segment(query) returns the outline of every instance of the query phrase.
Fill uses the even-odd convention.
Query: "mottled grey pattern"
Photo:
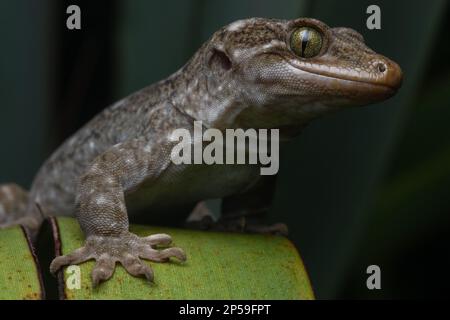
[[[184,261],[185,255],[181,249],[173,248],[157,251],[152,246],[171,243],[169,235],[155,235],[141,239],[128,231],[128,213],[145,209],[146,215],[155,215],[173,207],[195,204],[205,199],[224,198],[224,207],[235,212],[258,212],[269,206],[270,193],[265,193],[257,165],[174,165],[170,160],[170,152],[174,144],[168,137],[174,129],[185,128],[193,132],[193,120],[202,120],[205,127],[224,128],[279,128],[282,138],[290,138],[298,134],[311,120],[342,107],[362,105],[386,99],[395,93],[401,82],[401,70],[395,63],[371,50],[364,44],[362,36],[353,30],[345,28],[330,28],[321,22],[311,19],[298,19],[290,21],[254,18],[235,22],[217,31],[197,52],[185,66],[167,79],[143,89],[107,108],[66,141],[42,166],[35,179],[28,197],[19,189],[0,189],[0,217],[5,223],[17,220],[34,229],[41,219],[38,207],[47,215],[70,215],[75,214],[86,236],[85,246],[66,256],[58,257],[51,264],[52,273],[67,264],[77,264],[89,259],[97,259],[92,275],[95,284],[107,279],[113,274],[115,262],[119,261],[132,275],[153,278],[152,270],[138,258],[162,262],[173,256]],[[289,37],[295,29],[303,26],[315,28],[323,37],[323,45],[318,55],[307,59],[296,56],[289,46]],[[23,221],[24,216],[35,222]],[[196,210],[204,209],[200,204]]]

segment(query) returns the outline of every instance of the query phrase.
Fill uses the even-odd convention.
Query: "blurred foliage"
[[[341,291],[342,297],[363,298],[413,298],[450,297],[448,290],[449,282],[445,275],[450,266],[448,247],[450,243],[450,109],[450,44],[445,39],[450,26],[448,18],[440,27],[436,42],[430,54],[433,58],[428,61],[427,70],[411,104],[404,128],[397,144],[388,170],[379,190],[366,231],[359,246],[358,253],[349,270],[345,288]],[[364,286],[365,271],[360,267],[377,263],[385,271],[384,288],[379,292],[369,292]],[[448,5],[446,16],[450,16],[450,9]]]

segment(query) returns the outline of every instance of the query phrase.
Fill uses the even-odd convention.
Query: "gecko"
[[[140,237],[130,232],[128,214],[132,217],[167,215],[179,208],[191,208],[194,213],[205,212],[204,199],[222,199],[222,219],[210,225],[218,224],[241,213],[263,212],[270,204],[270,192],[274,178],[259,175],[260,165],[174,164],[169,157],[174,144],[170,137],[174,129],[183,128],[193,132],[195,121],[201,121],[204,127],[224,131],[228,128],[278,129],[282,140],[294,139],[312,121],[324,115],[351,107],[362,106],[388,99],[398,91],[402,82],[402,71],[398,64],[371,49],[365,44],[363,36],[353,29],[342,27],[331,28],[321,21],[309,18],[286,20],[259,18],[251,18],[236,21],[219,29],[206,41],[183,67],[167,78],[135,92],[105,109],[65,141],[44,163],[35,177],[29,193],[14,183],[0,185],[0,226],[20,224],[35,233],[45,217],[53,215],[75,215],[85,236],[85,245],[66,255],[56,257],[49,266],[52,273],[67,265],[79,264],[91,259],[97,260],[90,275],[95,286],[113,276],[116,263],[120,263],[131,275],[153,280],[153,270],[142,259],[162,263],[173,257],[182,261],[186,260],[186,253],[179,247],[170,247],[171,237],[167,234],[156,234]],[[281,229],[279,225],[253,229],[267,233]]]

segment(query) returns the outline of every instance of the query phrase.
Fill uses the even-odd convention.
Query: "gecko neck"
[[[241,93],[234,81],[229,77],[224,77],[220,80],[212,74],[203,63],[203,54],[201,49],[185,66],[164,81],[159,84],[163,86],[169,86],[173,88],[170,95],[167,98],[173,106],[194,119],[202,121],[205,126],[221,129],[230,128],[234,127],[236,116],[248,106],[241,100]]]

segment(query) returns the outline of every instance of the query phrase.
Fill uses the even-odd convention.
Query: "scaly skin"
[[[219,30],[203,45],[186,65],[170,77],[135,93],[104,110],[64,143],[45,163],[37,174],[28,197],[26,214],[19,214],[22,223],[35,227],[42,219],[37,213],[37,203],[45,215],[68,215],[75,214],[86,237],[85,246],[66,256],[57,257],[51,264],[51,271],[55,272],[64,265],[80,263],[89,259],[96,259],[97,263],[92,272],[94,285],[108,279],[113,274],[115,262],[119,261],[132,275],[153,278],[152,270],[140,260],[165,261],[173,256],[185,261],[185,253],[177,247],[157,251],[155,245],[170,243],[170,237],[162,234],[141,238],[127,231],[129,226],[126,199],[130,213],[144,208],[147,215],[155,215],[170,208],[194,205],[205,199],[224,198],[224,207],[244,207],[238,210],[257,211],[268,204],[254,201],[251,208],[241,201],[244,195],[256,195],[264,183],[257,165],[174,165],[170,159],[170,152],[175,143],[167,138],[174,129],[185,128],[193,132],[193,120],[201,120],[206,127],[224,130],[228,128],[278,128],[282,138],[288,139],[297,135],[313,119],[344,107],[364,105],[386,99],[394,94],[401,84],[402,74],[398,65],[368,48],[356,31],[345,28],[331,28],[314,19],[276,20],[254,18],[235,22]],[[292,31],[301,26],[311,26],[323,36],[323,44],[320,52],[316,57],[302,58],[293,52],[289,41]],[[7,207],[8,200],[3,196],[3,208]]]

